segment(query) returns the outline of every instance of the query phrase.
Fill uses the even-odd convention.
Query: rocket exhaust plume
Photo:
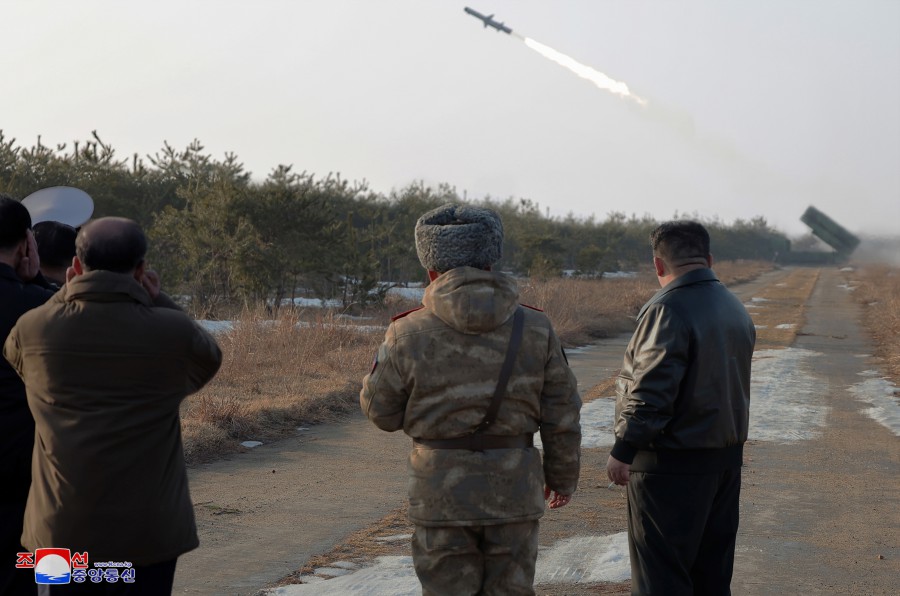
[[[599,88],[624,98],[632,100],[642,107],[648,105],[646,100],[632,93],[624,82],[617,81],[587,65],[583,64],[568,56],[530,38],[523,37],[525,45],[548,59],[566,68],[580,77],[589,81]]]
[[[466,6],[463,10],[468,14],[482,21],[485,28],[490,27],[522,40],[527,46],[550,60],[566,68],[578,76],[592,82],[596,87],[624,98],[632,100],[642,107],[647,106],[647,101],[631,92],[626,84],[615,80],[589,66],[583,64],[568,56],[534,40],[523,36],[515,32],[504,24],[493,19],[494,14],[484,15]]]

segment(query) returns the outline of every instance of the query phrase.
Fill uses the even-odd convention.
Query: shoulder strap
[[[504,362],[501,369],[500,376],[489,407],[484,419],[475,430],[475,434],[483,432],[493,424],[499,411],[500,405],[505,393],[512,371],[514,363],[522,341],[524,324],[524,311],[522,307],[518,306],[513,318],[513,326]]]

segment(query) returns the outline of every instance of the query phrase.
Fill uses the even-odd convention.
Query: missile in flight
[[[508,34],[512,34],[512,29],[504,25],[504,24],[493,19],[494,14],[488,15],[484,15],[469,7],[465,7],[464,11],[483,22],[485,29],[489,26],[496,29],[499,32],[503,32]]]

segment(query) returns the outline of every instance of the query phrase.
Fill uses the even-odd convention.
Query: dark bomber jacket
[[[675,473],[712,471],[740,464],[742,446],[748,435],[751,360],[756,336],[754,325],[743,304],[719,282],[712,270],[704,268],[687,272],[660,290],[640,311],[635,332],[627,348],[617,385],[614,458],[632,465],[632,471],[671,472]]]

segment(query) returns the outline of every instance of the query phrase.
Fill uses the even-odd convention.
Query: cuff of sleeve
[[[617,438],[610,454],[614,458],[619,461],[630,465],[633,461],[638,450],[637,448],[621,439]]]

